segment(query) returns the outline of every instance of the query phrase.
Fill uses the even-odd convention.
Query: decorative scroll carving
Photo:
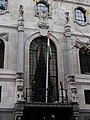
[[[4,33],[0,33],[0,38],[5,40],[8,41],[8,39],[9,33],[8,33],[2,32]]]

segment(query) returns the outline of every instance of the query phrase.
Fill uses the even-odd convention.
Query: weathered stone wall
[[[16,81],[15,83],[16,77],[16,72],[17,58],[18,38],[18,29],[17,31],[18,26],[19,6],[22,5],[24,6],[24,46],[25,56],[24,60],[25,64],[25,71],[24,75],[25,81],[25,86],[28,86],[29,80],[29,46],[32,40],[36,37],[40,36],[40,30],[38,26],[38,21],[39,21],[38,17],[35,16],[35,2],[28,0],[19,0],[13,1],[15,0],[9,0],[8,5],[8,12],[4,13],[5,14],[0,15],[0,33],[6,33],[8,34],[8,38],[3,40],[5,44],[5,54],[4,69],[0,70],[0,86],[2,86],[2,93],[1,97],[2,97],[0,105],[0,108],[14,108],[15,100],[15,89]],[[69,17],[70,21],[69,22],[71,27],[72,41],[73,57],[74,65],[74,70],[76,78],[77,88],[78,89],[79,105],[80,109],[90,109],[90,105],[85,105],[84,93],[84,89],[90,89],[90,75],[81,75],[80,71],[79,54],[78,55],[79,50],[77,48],[73,47],[74,46],[77,39],[82,41],[85,42],[89,42],[90,32],[89,34],[90,28],[90,15],[87,16],[87,24],[83,26],[80,25],[76,23],[75,18],[74,10],[79,6],[83,7],[86,10],[90,11],[90,1],[88,0],[85,1],[81,0],[77,0],[69,1],[71,0],[66,0],[61,3],[60,1],[54,1],[50,0],[49,2],[51,5],[51,9],[52,13],[51,18],[47,21],[49,21],[49,32],[52,34],[51,38],[55,44],[57,49],[58,72],[58,76],[59,82],[63,81],[65,87],[67,87],[67,52],[66,45],[67,41],[64,39],[64,35],[65,15],[65,11],[69,10]],[[0,114],[0,120],[12,120],[13,116],[13,111],[9,112],[5,111],[1,111],[4,109],[1,109]],[[8,119],[7,116],[11,116]],[[6,114],[3,113],[5,112]]]

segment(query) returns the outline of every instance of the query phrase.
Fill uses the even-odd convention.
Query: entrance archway
[[[47,55],[47,39],[49,38],[45,37],[38,37],[36,38],[31,42],[29,50],[29,83],[31,88],[31,92],[30,92],[31,94],[30,99],[31,97],[31,101],[40,102],[45,102],[46,83],[46,71],[47,63],[46,59]],[[48,78],[48,102],[51,102],[58,101],[59,97],[58,88],[58,77],[57,73],[58,75],[57,68],[57,52],[54,44],[52,40],[50,40],[51,50],[52,48],[52,54],[50,59],[49,60],[49,66],[48,71],[49,69]]]

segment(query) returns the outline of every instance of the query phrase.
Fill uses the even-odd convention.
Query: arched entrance
[[[28,41],[30,43],[28,46],[29,50],[29,60],[28,64],[29,68],[29,84],[27,90],[28,95],[26,94],[25,102],[23,103],[17,103],[15,107],[16,113],[17,114],[18,112],[21,116],[21,120],[73,120],[78,110],[77,109],[78,107],[72,104],[69,104],[67,100],[67,97],[64,96],[65,94],[63,87],[61,88],[63,89],[58,89],[58,77],[57,72],[58,74],[57,67],[57,50],[51,38],[51,43],[52,55],[50,60],[49,61],[49,72],[48,77],[49,75],[48,86],[48,100],[47,104],[45,100],[46,98],[46,93],[45,95],[46,89],[46,72],[47,64],[46,60],[47,52],[47,37],[41,37],[43,36],[34,38],[32,42]],[[60,96],[62,98],[60,102],[59,100]],[[27,99],[29,96],[29,100]],[[58,93],[61,92],[61,94]],[[30,90],[29,92],[28,89]]]
[[[5,45],[3,41],[3,40],[0,39],[0,68],[3,68],[4,66],[4,53]]]
[[[31,95],[31,101],[40,102],[45,102],[46,85],[46,77],[47,61],[47,37],[38,37],[34,39],[31,43],[29,49],[29,82],[31,89],[31,93],[30,91]],[[59,99],[58,88],[58,77],[57,72],[58,74],[57,69],[57,52],[54,44],[52,40],[50,40],[50,42],[52,53],[50,60],[49,58],[48,75],[48,102],[53,102],[58,100]]]

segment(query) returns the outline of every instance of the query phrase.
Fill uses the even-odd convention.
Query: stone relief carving
[[[21,119],[20,115],[17,120],[21,120]]]
[[[38,26],[41,28],[48,28],[49,27],[48,20],[48,11],[41,11],[38,16],[39,17],[39,21]]]
[[[22,116],[17,116],[16,120],[22,120]]]
[[[74,87],[72,88],[71,89],[71,102],[73,102],[77,103],[78,101],[77,90],[78,89]]]
[[[23,5],[20,5],[19,10],[19,17],[23,17],[24,15]]]
[[[19,9],[19,13],[18,24],[18,30],[23,30],[24,22],[24,12],[23,5],[20,5]]]
[[[17,79],[16,81],[16,85],[17,97],[16,98],[18,102],[23,101],[23,79]]]
[[[4,33],[0,33],[0,38],[5,40],[8,41],[8,39],[9,33],[8,33],[2,32]]]
[[[68,24],[69,22],[69,11],[66,11],[65,13],[65,17],[66,21],[65,24]]]

